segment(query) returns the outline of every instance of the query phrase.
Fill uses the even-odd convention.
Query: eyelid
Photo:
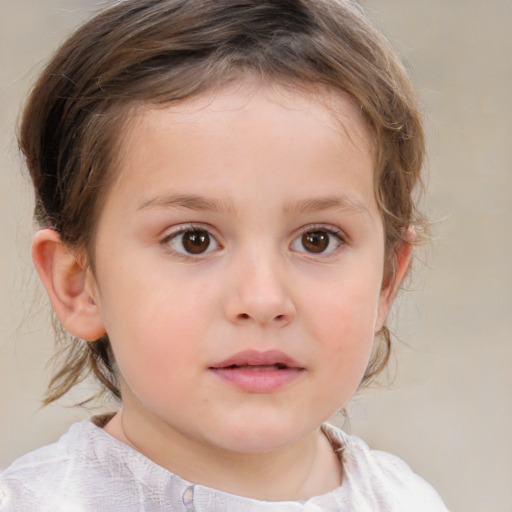
[[[348,238],[344,231],[337,227],[329,224],[309,224],[300,228],[292,240],[290,247],[305,234],[310,232],[321,231],[325,232],[333,236],[337,239],[338,245],[332,250],[328,252],[322,252],[316,253],[305,250],[301,251],[299,250],[293,251],[313,257],[327,258],[335,255],[340,247],[346,244]]]
[[[160,244],[177,256],[186,259],[198,259],[206,256],[222,247],[217,235],[212,232],[214,231],[211,226],[199,223],[187,223],[185,224],[180,224],[166,231],[160,240]],[[202,231],[207,232],[211,240],[215,242],[216,247],[208,250],[202,253],[196,254],[189,253],[185,251],[179,251],[171,246],[170,242],[182,234],[195,231]]]

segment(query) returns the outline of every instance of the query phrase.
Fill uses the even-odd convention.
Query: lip
[[[256,350],[245,350],[209,367],[210,371],[222,380],[239,389],[251,393],[272,393],[290,384],[300,377],[305,370],[298,362],[279,350],[270,350],[261,352]]]

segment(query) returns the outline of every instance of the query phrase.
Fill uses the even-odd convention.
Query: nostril
[[[254,321],[259,324],[266,325],[272,324],[276,326],[284,326],[288,324],[291,319],[290,315],[286,313],[275,315],[271,314],[265,315],[262,311],[258,314],[242,313],[237,313],[233,320],[244,324],[249,322]]]

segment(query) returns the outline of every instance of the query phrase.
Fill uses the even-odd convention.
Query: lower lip
[[[253,393],[271,393],[277,391],[293,382],[299,378],[304,370],[300,368],[270,369],[225,368],[211,368],[210,370],[216,375],[223,380],[246,392]]]

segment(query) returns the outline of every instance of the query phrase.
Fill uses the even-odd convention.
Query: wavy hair
[[[30,95],[24,111],[19,134],[19,145],[25,157],[35,191],[35,217],[39,225],[54,228],[70,248],[85,256],[94,269],[94,235],[105,198],[116,171],[116,163],[123,125],[127,121],[131,107],[142,104],[163,105],[181,101],[247,73],[255,74],[263,80],[298,87],[315,85],[347,92],[359,105],[372,134],[375,156],[375,196],[383,215],[386,238],[386,270],[391,273],[390,263],[397,249],[411,226],[420,234],[426,224],[415,205],[414,191],[421,182],[420,173],[425,150],[421,116],[415,91],[402,65],[386,40],[367,20],[355,2],[340,0],[124,0],[99,13],[69,37],[46,66]],[[74,339],[60,330],[60,366],[51,380],[45,400],[46,404],[58,399],[89,374],[94,375],[106,390],[121,398],[112,351],[107,336],[93,342]],[[366,384],[384,368],[388,360],[391,340],[388,329],[384,327],[361,384]]]

